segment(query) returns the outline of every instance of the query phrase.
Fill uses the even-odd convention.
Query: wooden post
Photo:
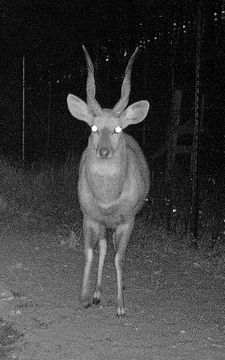
[[[51,65],[50,63],[49,78],[48,82],[49,86],[49,90],[48,103],[48,114],[47,131],[47,142],[46,146],[47,148],[46,150],[47,158],[49,157],[50,141],[51,122],[51,110],[52,92],[52,78],[51,69]]]
[[[147,145],[147,141],[148,122],[146,121],[145,120],[142,124],[142,147],[144,152],[146,151]],[[145,41],[144,52],[144,81],[145,97],[147,94],[147,48],[146,43]]]
[[[197,247],[198,235],[198,227],[199,205],[199,186],[198,169],[199,145],[200,123],[200,111],[201,113],[200,104],[200,73],[201,51],[202,23],[202,16],[201,1],[199,0],[197,4],[197,14],[196,21],[197,25],[196,34],[196,54],[195,77],[195,111],[194,122],[193,141],[191,157],[191,173],[192,195],[191,208],[190,227],[191,233],[195,239],[193,245]]]
[[[24,168],[25,162],[25,55],[23,55],[23,59],[22,82],[22,165]]]
[[[168,138],[169,136],[168,143],[167,161],[166,165],[165,184],[166,188],[165,195],[165,206],[166,214],[167,230],[170,231],[171,229],[171,218],[173,202],[173,198],[172,185],[175,160],[177,147],[178,129],[180,121],[181,106],[182,94],[182,89],[175,89],[172,95],[171,119],[171,125],[169,131]]]

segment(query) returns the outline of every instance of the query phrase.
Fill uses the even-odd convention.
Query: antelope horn
[[[88,73],[87,80],[86,88],[87,98],[87,102],[91,109],[94,113],[95,115],[99,115],[102,114],[102,109],[101,107],[95,98],[96,89],[95,85],[94,72],[94,67],[91,59],[84,45],[82,45],[83,50],[85,55],[87,66]]]
[[[126,107],[129,101],[129,98],[131,86],[131,73],[134,60],[137,53],[139,49],[137,46],[133,54],[130,58],[126,68],[125,73],[124,79],[122,84],[121,93],[121,97],[114,107],[113,110],[114,113],[119,113],[123,111]]]

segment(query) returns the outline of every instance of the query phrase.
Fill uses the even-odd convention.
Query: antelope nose
[[[106,159],[109,155],[109,150],[108,149],[103,147],[104,148],[100,148],[99,150],[99,154],[102,159]]]

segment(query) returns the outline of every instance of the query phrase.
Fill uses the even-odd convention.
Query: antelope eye
[[[122,130],[123,129],[119,126],[117,126],[114,130],[115,133],[120,133]]]
[[[94,124],[91,128],[92,132],[96,133],[98,130],[97,126],[95,125]]]

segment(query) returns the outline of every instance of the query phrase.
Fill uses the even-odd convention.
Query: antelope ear
[[[129,125],[131,124],[135,124],[139,123],[144,120],[147,115],[149,108],[150,105],[148,101],[143,100],[141,101],[135,102],[135,103],[127,107],[127,109],[122,113],[121,117],[122,123],[122,127],[125,128]]]
[[[68,108],[73,117],[74,117],[79,120],[85,121],[87,124],[91,126],[93,122],[93,117],[90,111],[88,106],[85,102],[75,95],[69,94],[67,98],[67,100]]]

